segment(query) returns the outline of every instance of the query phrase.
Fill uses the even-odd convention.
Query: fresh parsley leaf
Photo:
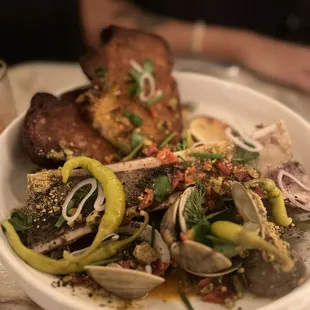
[[[13,212],[9,221],[17,232],[19,231],[23,232],[29,229],[33,226],[33,221],[32,216],[28,215],[23,212],[19,211],[15,211],[17,212]]]
[[[233,162],[237,162],[241,164],[248,164],[258,159],[260,154],[257,152],[250,152],[243,149],[237,146],[236,149],[236,153],[232,160]]]
[[[105,77],[107,73],[107,69],[102,66],[100,67],[95,70],[95,74],[98,76]]]
[[[171,192],[171,188],[169,180],[167,176],[160,176],[156,178],[152,188],[154,192],[155,200],[159,202],[162,202]]]
[[[124,114],[124,116],[126,116],[128,118],[132,125],[137,126],[141,126],[143,122],[143,119],[138,115],[130,111],[126,111]]]
[[[135,84],[130,85],[129,88],[129,92],[130,98],[134,98],[135,96],[139,95],[140,91],[140,86],[138,82],[132,82]]]
[[[131,144],[132,142],[132,148],[135,148],[145,140],[145,137],[137,132],[135,130],[132,134],[132,139]]]
[[[154,62],[152,60],[149,59],[145,60],[145,61],[143,65],[144,72],[146,72],[152,74],[154,72],[155,66]]]

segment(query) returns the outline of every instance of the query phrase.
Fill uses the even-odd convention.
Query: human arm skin
[[[301,88],[310,91],[310,47],[285,42],[262,36],[251,31],[208,25],[205,29],[201,53],[193,53],[191,49],[191,41],[193,33],[194,24],[154,14],[139,8],[126,1],[118,0],[80,0],[80,9],[85,39],[89,46],[95,46],[99,44],[100,36],[100,31],[105,27],[111,24],[133,28],[155,33],[163,37],[170,45],[176,55],[188,55],[222,62],[239,64],[251,70],[264,77],[283,83]]]

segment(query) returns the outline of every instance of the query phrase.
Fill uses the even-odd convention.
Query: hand
[[[260,36],[249,34],[247,39],[244,41],[245,47],[245,51],[241,59],[242,64],[257,73],[281,83],[297,87],[310,92],[310,47],[288,43]]]

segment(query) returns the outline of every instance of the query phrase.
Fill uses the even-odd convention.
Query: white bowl
[[[310,170],[310,163],[308,159],[310,154],[310,126],[304,119],[280,103],[259,93],[244,87],[207,76],[189,73],[175,73],[183,101],[192,101],[198,103],[197,114],[205,114],[222,119],[232,124],[239,122],[247,132],[253,131],[256,124],[268,125],[280,119],[285,121],[293,141],[293,146],[296,158],[304,164],[309,174]],[[11,249],[2,231],[0,231],[0,259],[22,288],[35,302],[45,309],[52,310],[89,310],[102,309],[101,305],[106,305],[105,309],[115,309],[115,302],[121,309],[125,308],[121,301],[113,301],[111,305],[103,298],[90,299],[86,291],[81,289],[73,293],[71,288],[52,288],[53,277],[41,273],[31,268],[18,258]],[[1,168],[0,183],[0,221],[7,219],[13,209],[21,206],[25,203],[26,185],[26,174],[32,170],[33,166],[21,148],[20,136],[20,129],[23,119],[23,115],[10,125],[0,137],[0,146],[1,150],[0,157]],[[290,309],[294,310],[309,309],[310,305],[310,278],[306,283],[281,299],[274,301],[247,296],[236,305],[244,310],[262,309],[261,310]],[[184,306],[178,299],[165,301],[157,299],[145,299],[132,303],[140,309],[159,309],[166,310],[170,309],[183,310]],[[220,306],[204,303],[193,297],[193,305],[196,310],[207,309],[211,310],[222,309]],[[304,243],[299,245],[305,249],[309,246]],[[305,260],[310,270],[309,262]]]

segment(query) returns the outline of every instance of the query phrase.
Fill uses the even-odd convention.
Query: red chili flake
[[[139,209],[142,210],[149,207],[153,204],[154,198],[154,193],[152,189],[150,189],[146,188],[144,191],[143,199],[141,200],[139,205]]]
[[[129,260],[123,260],[117,263],[118,264],[122,267],[128,269],[130,269],[131,265],[131,261]]]
[[[153,144],[151,145],[150,145],[143,149],[142,152],[145,156],[149,157],[156,156],[159,151],[157,147],[155,147],[157,146]]]
[[[236,181],[242,182],[250,180],[250,178],[246,169],[241,169],[237,170],[234,174],[234,177],[238,180]]]
[[[159,260],[157,261],[156,262],[152,264],[152,273],[155,275],[161,276],[159,275],[161,275],[168,269],[169,265],[168,263],[163,262]]]
[[[213,293],[208,293],[210,294],[202,295],[202,301],[203,301],[216,304],[224,304],[227,297],[227,296],[220,295]]]
[[[178,170],[172,175],[171,180],[171,191],[174,191],[178,186],[180,182],[184,181],[184,177],[183,173],[182,173]]]
[[[158,114],[157,107],[156,109],[154,105],[152,106],[150,106],[149,109],[151,114],[153,118],[153,119],[157,119],[158,118]]]
[[[115,154],[111,154],[104,157],[104,158],[107,164],[111,164],[113,162],[115,158]]]
[[[162,149],[164,150],[159,151],[156,157],[164,164],[167,164],[178,163],[178,158],[167,148]]]
[[[222,161],[217,163],[217,166],[223,176],[229,176],[231,174],[232,168],[232,164],[230,163],[225,163]]]
[[[210,278],[205,278],[203,279],[199,282],[198,286],[203,288],[204,287],[212,282],[212,279]]]
[[[185,172],[185,181],[186,185],[192,184],[195,183],[196,179],[196,168],[194,167],[188,167]]]

